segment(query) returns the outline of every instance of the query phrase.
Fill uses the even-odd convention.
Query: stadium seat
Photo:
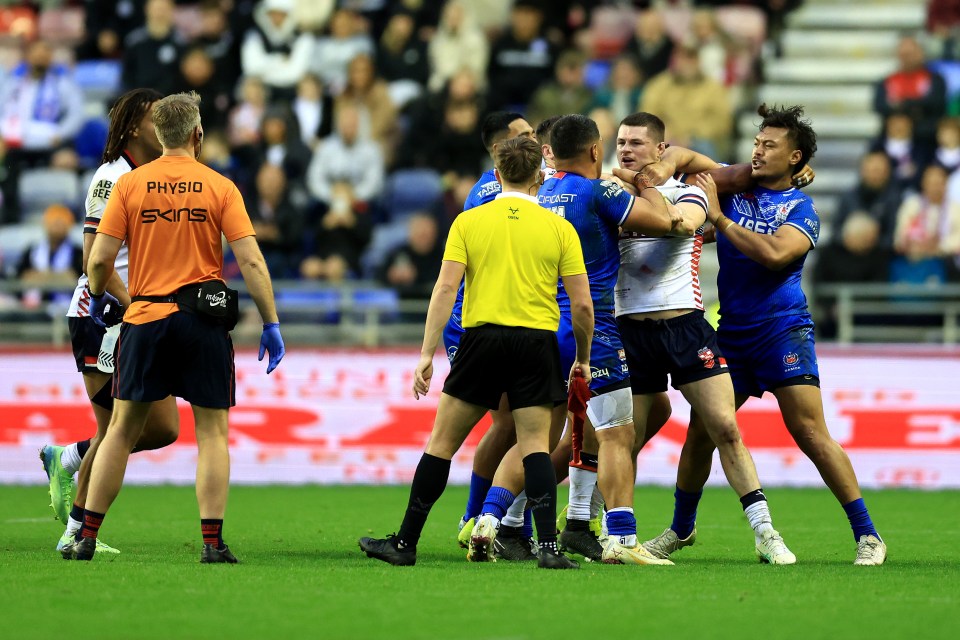
[[[317,289],[278,289],[275,293],[275,299],[278,309],[282,311],[285,321],[296,322],[315,322],[333,324],[339,322],[342,303],[342,294],[338,289],[319,288]]]
[[[85,123],[75,138],[74,147],[80,159],[80,166],[85,169],[91,168],[95,169],[99,166],[108,136],[109,122],[103,118],[92,118]],[[81,181],[81,189],[85,189],[89,183]]]
[[[440,175],[431,169],[407,169],[397,171],[388,177],[384,193],[384,208],[387,212],[388,220],[397,220],[418,211],[430,211],[442,196],[442,185]]]
[[[78,62],[74,68],[74,80],[83,91],[87,100],[105,100],[111,98],[119,92],[121,87],[121,62],[116,60],[87,60]]]
[[[31,169],[23,172],[20,177],[19,186],[20,203],[24,210],[44,209],[51,204],[63,204],[73,209],[80,205],[81,193],[77,176],[74,172],[60,169]]]
[[[407,240],[408,232],[408,226],[406,220],[399,220],[374,226],[370,243],[361,258],[362,278],[373,278],[387,256],[392,250],[400,246]]]
[[[358,315],[364,315],[369,312],[374,312],[380,315],[380,322],[395,319],[399,309],[399,298],[395,289],[377,288],[375,289],[360,289],[354,290],[351,297],[352,309]]]
[[[0,226],[0,264],[3,270],[0,276],[12,276],[17,263],[26,247],[39,241],[43,238],[43,227],[36,223],[20,223]]]

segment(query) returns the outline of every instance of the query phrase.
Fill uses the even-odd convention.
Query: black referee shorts
[[[493,409],[498,407],[503,393],[507,394],[511,410],[533,406],[560,404],[566,400],[564,376],[560,369],[560,357],[556,334],[552,331],[494,325],[483,325],[465,330],[443,389],[444,393],[469,403]]]
[[[137,325],[123,323],[118,341],[114,383],[114,398],[142,402],[160,401],[170,395],[182,398],[194,405],[209,408],[228,408],[235,405],[235,377],[233,345],[226,328],[208,323],[192,313],[180,311],[160,320]]]
[[[718,346],[716,332],[705,319],[702,311],[694,311],[684,315],[664,320],[645,319],[639,320],[622,317],[617,318],[620,336],[626,352],[633,395],[651,394],[667,390],[668,374],[674,389],[686,384],[729,372],[726,361]]]

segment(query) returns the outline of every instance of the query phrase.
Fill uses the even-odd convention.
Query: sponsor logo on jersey
[[[603,197],[608,199],[620,196],[622,194],[623,190],[621,186],[615,182],[607,180],[601,180],[600,184],[604,189]]]
[[[477,195],[480,198],[485,198],[497,193],[501,192],[501,186],[499,182],[495,180],[485,184],[478,190]]]
[[[608,368],[599,368],[591,367],[591,374],[593,378],[598,378],[609,377],[610,373]]]

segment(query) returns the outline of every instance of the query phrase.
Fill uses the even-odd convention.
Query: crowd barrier
[[[293,348],[270,377],[254,351],[237,352],[237,405],[230,414],[233,483],[239,484],[302,483],[388,484],[409,482],[430,431],[447,364],[438,356],[431,394],[418,401],[411,396],[412,372],[418,358],[415,350],[322,350]],[[822,349],[820,361],[826,417],[832,434],[846,447],[864,487],[960,488],[960,394],[956,390],[960,350],[877,348]],[[49,442],[64,444],[91,436],[95,431],[93,415],[71,355],[65,351],[21,351],[7,349],[0,352],[0,483],[40,484],[46,481],[36,452]],[[764,486],[823,486],[815,467],[798,451],[782,423],[775,399],[770,395],[749,401],[738,415],[743,437],[756,460]],[[127,472],[127,483],[193,483],[196,452],[190,407],[182,405],[180,438],[173,447],[132,455]],[[658,437],[640,454],[638,483],[672,485],[690,410],[679,394],[671,391],[674,415]],[[469,480],[473,450],[488,422],[484,421],[472,434],[452,465],[450,482],[463,483]],[[719,462],[715,461],[710,483],[724,484]]]

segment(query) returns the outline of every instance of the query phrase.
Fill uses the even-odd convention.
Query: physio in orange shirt
[[[118,343],[114,387],[114,417],[94,462],[80,539],[74,547],[73,559],[92,559],[100,524],[121,487],[128,456],[141,431],[152,403],[172,394],[192,403],[198,447],[197,490],[203,540],[200,562],[237,562],[222,539],[222,525],[229,486],[228,407],[235,405],[233,349],[229,334],[232,324],[209,314],[226,313],[232,292],[223,285],[221,235],[225,236],[238,260],[245,283],[265,323],[260,353],[270,352],[269,374],[279,363],[284,353],[270,278],[240,194],[233,183],[197,161],[203,135],[197,94],[173,94],[153,104],[153,123],[164,153],[160,158],[119,178],[105,210],[88,263],[92,318],[103,322],[105,308],[116,301],[104,291],[122,242],[129,244],[129,291],[133,303],[126,312]]]

